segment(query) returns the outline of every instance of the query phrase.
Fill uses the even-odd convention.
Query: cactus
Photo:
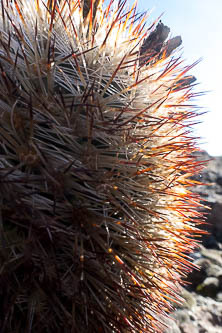
[[[198,211],[199,198],[189,190],[196,183],[189,177],[201,169],[201,163],[196,161],[193,154],[198,148],[191,129],[198,111],[189,101],[195,94],[192,89],[192,77],[186,74],[193,66],[184,66],[175,48],[180,45],[180,39],[173,39],[174,45],[167,38],[167,28],[163,39],[156,35],[165,28],[161,23],[146,27],[147,14],[138,14],[136,5],[128,6],[126,1],[111,1],[105,5],[102,0],[83,3],[79,0],[2,0],[0,19],[0,178],[1,222],[0,323],[1,333],[24,332],[74,332],[78,333],[117,332],[160,332],[164,330],[162,319],[173,309],[169,301],[180,302],[179,286],[193,266],[189,254],[197,244],[201,215]]]

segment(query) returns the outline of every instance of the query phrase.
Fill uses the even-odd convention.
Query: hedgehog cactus
[[[1,311],[0,320],[1,332],[74,332],[78,333],[117,332],[161,332],[164,328],[160,320],[171,311],[170,300],[180,301],[179,288],[183,277],[193,268],[189,254],[197,244],[194,238],[200,234],[197,225],[201,216],[198,211],[199,199],[188,188],[195,183],[189,177],[201,169],[201,164],[195,161],[193,154],[197,149],[191,126],[198,111],[188,101],[194,94],[186,73],[193,66],[185,67],[176,51],[169,51],[170,41],[163,41],[155,47],[155,23],[149,28],[145,27],[146,15],[137,14],[136,5],[129,7],[125,1],[111,1],[105,5],[102,0],[83,3],[79,0],[2,0],[0,19],[0,154],[1,243],[0,252],[1,263],[0,278]]]

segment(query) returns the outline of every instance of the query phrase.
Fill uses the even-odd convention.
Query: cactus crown
[[[0,250],[1,266],[0,280],[3,317],[0,322],[3,332],[159,332],[163,328],[159,315],[166,315],[171,308],[169,300],[179,300],[178,289],[181,279],[192,267],[188,254],[196,246],[191,234],[201,233],[197,230],[199,198],[188,190],[194,183],[189,177],[202,168],[193,157],[196,145],[191,126],[198,111],[188,101],[194,94],[186,73],[193,66],[185,67],[174,49],[181,41],[174,39],[174,44],[158,33],[166,31],[160,22],[155,31],[155,24],[147,29],[145,25],[146,15],[137,14],[136,5],[127,8],[127,1],[110,1],[105,7],[102,0],[83,3],[79,0],[12,0],[2,0],[0,19],[0,135],[1,141],[0,152],[1,246]]]

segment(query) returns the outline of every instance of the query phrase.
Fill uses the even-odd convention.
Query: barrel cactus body
[[[146,16],[137,14],[136,7],[129,7],[125,1],[112,1],[104,4],[102,0],[82,3],[78,0],[1,0],[0,20],[0,157],[1,243],[0,297],[1,309],[0,320],[1,332],[76,332],[80,333],[115,332],[160,332],[164,329],[161,320],[171,309],[170,300],[179,301],[179,284],[193,266],[188,254],[197,245],[192,236],[200,234],[197,227],[200,216],[198,199],[188,188],[195,183],[189,178],[201,168],[192,155],[197,147],[190,128],[198,111],[188,101],[193,95],[186,72],[191,68],[184,67],[178,53],[169,51],[170,41],[165,38],[160,42],[155,24],[148,29],[144,24]]]

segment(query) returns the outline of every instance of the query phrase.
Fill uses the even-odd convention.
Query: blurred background
[[[204,96],[199,97],[195,99],[195,103],[207,113],[200,118],[202,123],[195,126],[194,132],[196,136],[200,136],[200,148],[207,151],[211,156],[218,156],[222,155],[222,109],[221,105],[222,89],[221,79],[222,75],[222,59],[221,55],[222,47],[222,0],[216,0],[207,1],[199,0],[186,0],[181,1],[175,0],[138,0],[138,8],[140,12],[147,11],[150,13],[149,24],[161,16],[161,21],[171,29],[170,37],[180,35],[183,41],[181,52],[183,59],[185,59],[185,64],[189,65],[201,58],[201,62],[188,73],[197,77],[195,92],[206,92]],[[128,3],[133,4],[133,0]]]

